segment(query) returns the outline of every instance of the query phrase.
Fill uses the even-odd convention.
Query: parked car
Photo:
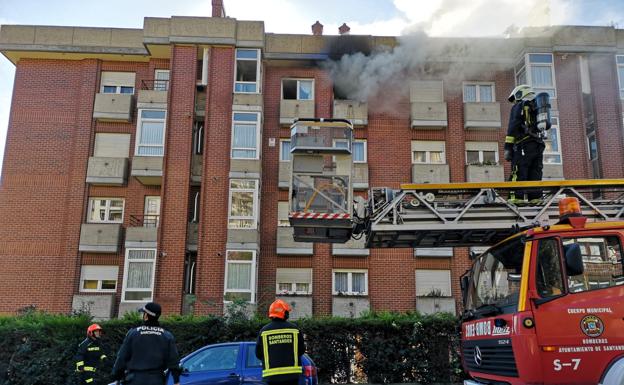
[[[181,359],[182,373],[180,377],[180,385],[261,385],[266,383],[262,381],[262,365],[255,355],[256,342],[233,342],[208,345],[197,350]],[[303,372],[299,380],[299,385],[318,385],[317,368],[315,362],[305,353],[302,360]],[[172,377],[168,376],[168,385],[173,385]]]

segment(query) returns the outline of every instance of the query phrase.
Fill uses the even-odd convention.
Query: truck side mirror
[[[583,274],[584,270],[583,260],[581,252],[580,247],[577,243],[572,243],[564,246],[564,251],[565,257],[566,271],[568,276],[573,276]]]

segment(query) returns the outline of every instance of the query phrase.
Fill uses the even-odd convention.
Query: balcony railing
[[[159,221],[159,215],[131,215],[130,218],[129,223],[131,227],[144,227],[153,228],[158,227]]]
[[[141,90],[165,91],[169,90],[169,80],[149,79],[145,79],[147,80],[142,80],[141,85]]]

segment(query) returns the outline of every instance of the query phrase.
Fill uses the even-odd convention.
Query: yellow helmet
[[[519,101],[523,99],[529,99],[535,96],[535,93],[529,85],[523,84],[515,87],[509,96],[508,101],[512,103]]]

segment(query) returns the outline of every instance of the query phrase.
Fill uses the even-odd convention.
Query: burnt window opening
[[[247,61],[237,60],[237,77],[236,81],[256,82],[257,78],[257,70],[256,72],[257,65],[255,61]]]
[[[297,98],[297,81],[295,80],[284,80],[283,83],[283,99],[286,100],[296,100]]]

